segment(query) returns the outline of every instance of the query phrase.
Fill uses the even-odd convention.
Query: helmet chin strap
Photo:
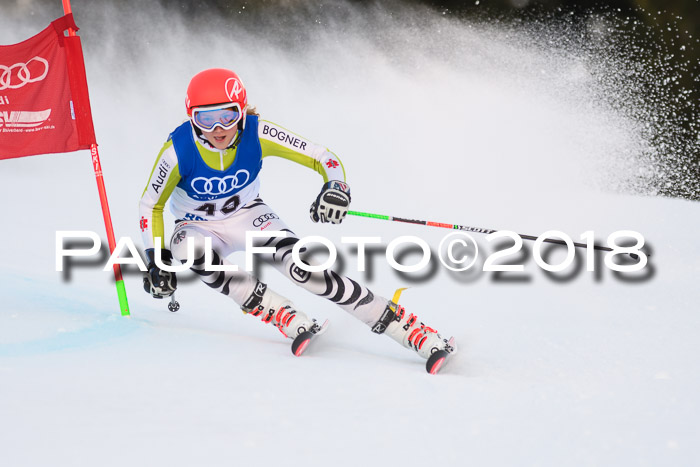
[[[237,130],[236,134],[232,140],[231,144],[226,149],[233,148],[237,145],[244,130],[245,126],[245,113],[244,113],[242,117],[239,121],[237,125]]]
[[[232,140],[232,141],[226,149],[228,149],[235,148],[237,145],[240,139],[241,133],[242,135],[242,130],[238,129],[236,133],[236,134]]]

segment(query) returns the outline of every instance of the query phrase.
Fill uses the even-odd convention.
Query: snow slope
[[[461,350],[437,378],[426,374],[421,359],[384,337],[377,336],[322,299],[308,295],[265,267],[261,277],[317,318],[331,320],[331,328],[302,358],[294,358],[282,336],[183,274],[177,296],[183,308],[175,314],[141,291],[141,274],[132,267],[124,268],[132,318],[120,318],[111,272],[102,272],[104,258],[78,264],[65,275],[55,271],[56,230],[104,230],[87,152],[2,161],[0,179],[5,224],[0,231],[0,291],[5,305],[0,312],[0,463],[5,466],[184,465],[438,465],[693,465],[700,454],[699,291],[698,203],[610,192],[606,187],[625,185],[630,170],[644,172],[637,157],[648,145],[637,122],[601,102],[586,61],[574,54],[527,45],[494,28],[429,17],[421,24],[380,15],[381,31],[366,29],[352,15],[344,28],[305,32],[304,51],[279,46],[266,28],[246,35],[218,23],[193,35],[178,17],[157,9],[133,16],[77,0],[73,5],[84,42],[96,129],[116,234],[139,241],[137,202],[154,159],[169,131],[183,119],[182,98],[190,76],[206,66],[226,66],[238,70],[263,116],[336,151],[344,161],[357,210],[534,234],[556,229],[577,237],[591,229],[600,243],[618,229],[641,232],[653,256],[642,273],[615,275],[598,259],[595,272],[573,267],[551,277],[534,264],[531,242],[515,259],[526,265],[524,273],[451,273],[434,260],[430,271],[400,277],[377,252],[367,272],[358,272],[355,254],[340,243],[341,236],[381,236],[384,244],[402,235],[420,235],[435,251],[447,230],[349,217],[341,226],[312,225],[306,212],[322,181],[315,173],[281,160],[265,161],[262,196],[301,236],[322,235],[337,243],[345,272],[384,296],[408,284],[401,303],[430,325],[457,338]],[[37,13],[29,19],[19,10],[0,20],[0,43],[15,43],[42,28],[61,11]],[[494,247],[474,233],[482,251],[477,267]],[[439,40],[417,42],[415,29]],[[129,40],[137,35],[144,41],[136,54]],[[564,258],[558,249],[549,256],[553,264]]]

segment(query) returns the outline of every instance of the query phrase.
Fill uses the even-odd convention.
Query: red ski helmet
[[[247,94],[244,86],[241,80],[237,74],[231,70],[219,68],[212,68],[200,72],[193,77],[188,85],[185,103],[188,117],[192,118],[192,109],[196,107],[233,103],[237,104],[243,116],[242,121],[244,125],[245,121],[245,115],[247,103]]]

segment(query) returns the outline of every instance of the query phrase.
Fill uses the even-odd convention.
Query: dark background
[[[587,25],[592,17],[599,16],[613,24],[618,43],[611,47],[613,53],[619,53],[627,62],[634,60],[651,72],[640,73],[635,79],[635,93],[644,95],[647,108],[638,118],[658,120],[649,138],[657,147],[673,149],[659,152],[652,157],[663,179],[655,189],[658,194],[700,201],[700,0],[613,0],[605,1],[583,0],[568,1],[564,0],[397,0],[369,1],[349,0],[345,2],[326,0],[207,0],[185,2],[181,0],[158,0],[160,4],[171,10],[180,11],[194,21],[207,17],[214,11],[221,19],[234,16],[252,19],[255,24],[283,24],[287,26],[302,26],[298,17],[313,18],[317,26],[329,22],[338,28],[338,18],[343,18],[343,2],[361,10],[366,7],[367,17],[378,6],[385,10],[405,10],[412,7],[428,7],[444,15],[474,22],[495,23],[511,26],[523,25],[530,30],[540,27],[545,30],[552,22],[565,22],[572,41],[586,42],[590,30]],[[621,92],[615,98],[621,107],[636,96]],[[291,40],[280,37],[280,46],[285,46]],[[295,30],[303,35],[304,27]]]
[[[592,19],[602,18],[614,28],[614,43],[604,45],[606,54],[618,54],[629,68],[612,79],[624,78],[625,72],[643,69],[624,86],[616,87],[618,83],[607,83],[614,105],[627,112],[640,108],[640,104],[628,105],[631,101],[640,101],[644,109],[631,117],[639,121],[652,121],[650,132],[644,137],[660,150],[651,156],[653,164],[661,175],[652,193],[700,201],[700,0],[611,0],[605,1],[583,0],[380,0],[370,1],[348,0],[100,0],[100,9],[112,5],[146,13],[146,6],[161,6],[170,12],[182,15],[195,31],[199,27],[212,27],[212,20],[218,21],[220,26],[241,29],[265,26],[284,26],[283,30],[293,30],[295,34],[270,38],[278,47],[293,47],[295,43],[303,53],[304,38],[318,28],[342,28],[348,13],[348,4],[367,21],[377,9],[400,12],[427,7],[447,17],[488,24],[498,23],[507,27],[546,31],[554,23],[564,23],[568,41],[581,44],[585,47],[596,40],[590,40]],[[25,10],[43,8],[60,9],[59,0],[23,0],[14,2]],[[85,0],[73,0],[77,19],[85,8]],[[383,39],[382,32],[368,27],[367,34],[373,34],[380,43]],[[134,43],[134,60],[138,59],[139,43]],[[611,79],[602,73],[598,78],[602,80]],[[593,50],[592,55],[601,55],[599,50]]]
[[[535,18],[573,17],[582,20],[592,14],[603,13],[625,19],[631,19],[643,24],[645,28],[635,28],[634,22],[628,22],[631,36],[636,35],[639,43],[647,48],[661,52],[667,52],[674,56],[665,58],[672,62],[687,64],[688,68],[682,78],[681,84],[686,88],[694,90],[696,102],[700,97],[697,93],[700,83],[700,4],[700,0],[609,0],[605,1],[585,0],[434,0],[372,1],[348,0],[353,4],[360,7],[378,4],[391,8],[400,8],[406,5],[425,5],[447,15],[486,21],[525,21]],[[267,14],[272,10],[286,10],[291,11],[301,9],[321,17],[325,14],[332,15],[334,2],[326,0],[203,0],[196,1],[170,0],[158,0],[161,4],[170,9],[180,10],[184,13],[193,17],[210,14],[214,9],[222,16],[243,14],[254,16]]]

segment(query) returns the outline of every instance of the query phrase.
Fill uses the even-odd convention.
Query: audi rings
[[[197,177],[192,180],[191,185],[192,189],[197,193],[201,195],[214,195],[214,196],[227,194],[238,188],[244,187],[248,182],[250,178],[250,175],[248,171],[242,169],[237,171],[235,175],[230,175],[223,177],[215,177],[209,178],[201,177]],[[241,178],[245,175],[245,180],[240,182],[239,175]]]
[[[266,213],[260,216],[253,221],[253,226],[255,227],[259,227],[264,223],[270,220],[275,219],[279,219],[279,218],[275,213],[269,212],[271,213]]]
[[[0,65],[0,90],[11,89],[18,89],[29,83],[37,82],[42,80],[47,76],[49,69],[49,64],[47,60],[40,57],[36,56],[25,63],[16,63],[10,66]],[[34,61],[42,64],[44,69],[41,75],[32,77],[29,68],[29,64]],[[17,69],[19,70],[15,75],[12,71]],[[17,80],[13,79],[16,75]]]

